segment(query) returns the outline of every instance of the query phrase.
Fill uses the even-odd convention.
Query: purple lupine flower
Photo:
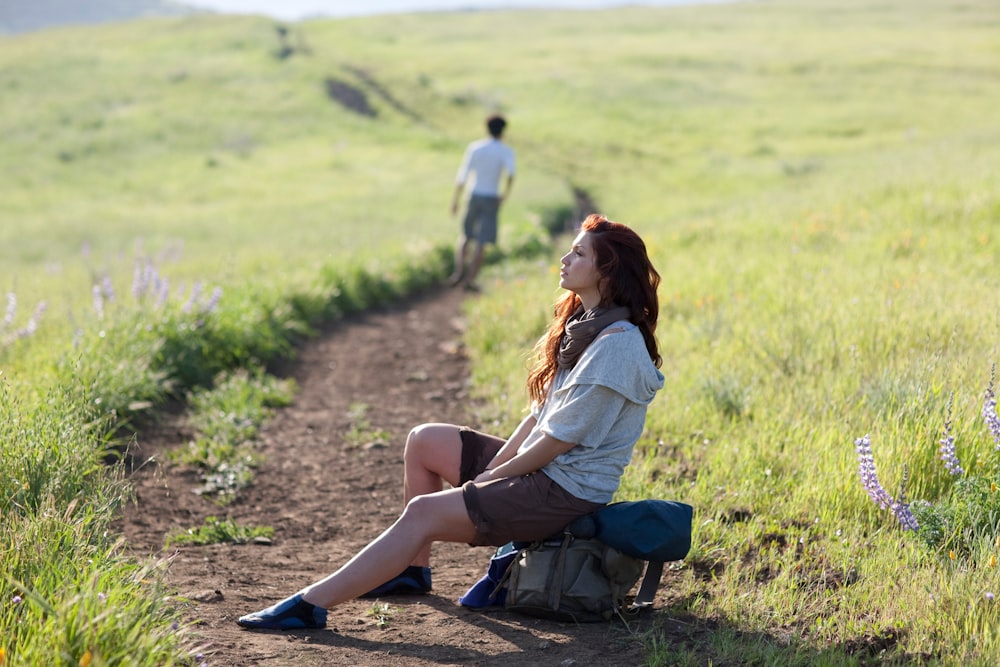
[[[909,472],[908,466],[904,465],[903,472],[903,479],[900,485],[900,489],[898,501],[892,503],[891,508],[904,530],[911,530],[916,531],[919,526],[910,508],[910,504],[906,501],[906,485],[908,480]]]
[[[92,294],[93,306],[99,320],[104,318],[104,297],[102,292],[100,286],[95,284],[92,288]]]
[[[105,300],[109,303],[115,302],[115,294],[112,282],[109,276],[105,276],[102,280],[102,289]]]
[[[918,523],[911,510],[909,503],[893,503],[892,509],[904,530],[911,530],[916,531],[919,527]]]
[[[37,330],[38,324],[47,307],[46,301],[40,301],[25,326],[17,331],[17,336],[20,338],[28,337],[34,334]]]
[[[214,312],[217,307],[222,296],[222,291],[221,287],[215,287],[210,297],[210,298],[202,308],[201,312],[206,314]]]
[[[951,431],[951,416],[953,397],[949,400],[948,413],[943,432],[943,437],[939,442],[941,446],[939,451],[946,468],[951,475],[962,475],[965,471],[961,466],[955,451],[955,438]]]
[[[131,291],[134,299],[138,301],[142,299],[149,287],[146,278],[146,273],[144,269],[142,261],[137,257],[134,261],[133,278]]]
[[[866,435],[855,440],[856,450],[859,462],[859,475],[863,486],[873,501],[883,509],[890,507],[894,500],[882,486],[878,479],[871,447],[870,436]]]
[[[0,326],[0,330],[8,328],[13,321],[16,313],[17,302],[16,295],[12,292],[7,293],[7,306],[5,316]]]
[[[200,296],[202,289],[202,285],[200,281],[196,281],[193,287],[190,295],[187,301],[182,308],[182,312],[186,313],[190,312]]]
[[[997,445],[996,449],[1000,450],[1000,419],[997,412],[997,403],[993,388],[995,375],[995,364],[991,370],[991,375],[988,387],[985,393],[984,402],[982,410],[982,416]]]
[[[856,449],[859,461],[859,476],[864,487],[873,501],[883,509],[891,509],[899,521],[904,530],[916,530],[918,525],[902,493],[900,501],[896,501],[885,489],[878,480],[877,474],[871,447],[870,437],[866,435],[855,440]],[[905,471],[904,473],[904,487],[905,485]]]
[[[155,289],[156,300],[155,304],[157,308],[163,307],[169,296],[169,283],[168,279],[164,277],[164,278],[158,280]]]
[[[157,270],[151,260],[147,260],[144,272],[144,279],[146,286],[146,290],[155,295],[160,282],[160,278]]]

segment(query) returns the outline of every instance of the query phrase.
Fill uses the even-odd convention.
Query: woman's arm
[[[491,461],[491,467],[475,478],[475,482],[481,482],[508,477],[514,477],[537,471],[557,457],[575,447],[577,443],[569,443],[539,432],[529,445],[505,462],[494,467]]]
[[[487,470],[491,470],[508,461],[514,456],[521,445],[534,427],[537,421],[533,415],[528,414],[516,428],[502,448],[497,453],[487,466]]]

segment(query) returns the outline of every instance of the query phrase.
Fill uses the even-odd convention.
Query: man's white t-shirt
[[[499,195],[499,188],[503,172],[506,171],[509,176],[513,176],[515,172],[515,160],[514,151],[500,140],[491,137],[478,140],[469,144],[465,153],[455,181],[460,185],[464,184],[471,174],[475,177],[470,194],[474,195],[495,197]]]

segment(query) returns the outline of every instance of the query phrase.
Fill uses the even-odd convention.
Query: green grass
[[[256,539],[269,539],[273,536],[274,528],[265,526],[241,526],[231,519],[220,519],[215,516],[208,516],[200,527],[189,529],[178,529],[167,536],[165,546],[168,548],[174,545],[205,545],[225,543],[232,544],[242,544],[250,542]]]
[[[1000,352],[997,307],[1000,202],[998,8],[989,0],[779,1],[589,12],[480,12],[310,21],[294,27],[310,49],[279,61],[274,23],[255,18],[195,17],[43,32],[0,39],[0,94],[13,100],[0,115],[0,291],[15,293],[18,307],[0,326],[2,437],[0,527],[9,550],[0,561],[0,644],[8,664],[76,663],[87,649],[113,663],[117,651],[137,664],[182,664],[192,647],[171,626],[177,609],[104,529],[127,494],[119,469],[102,461],[164,399],[212,388],[219,373],[284,359],[318,324],[433,284],[447,275],[456,223],[445,214],[459,155],[489,110],[504,110],[520,165],[514,195],[503,215],[502,260],[484,274],[485,293],[467,305],[481,426],[509,432],[523,414],[526,352],[542,332],[557,294],[556,251],[537,259],[548,229],[580,187],[609,215],[640,230],[663,277],[659,330],[667,387],[655,401],[619,496],[676,498],[697,508],[691,555],[664,580],[669,603],[657,613],[663,629],[645,638],[649,664],[995,664],[1000,657],[995,538],[975,511],[995,505],[993,440],[981,421],[982,396]],[[880,481],[896,497],[906,470],[908,500],[930,502],[938,517],[980,527],[934,549],[870,501],[859,480],[854,439],[870,434]],[[325,96],[328,77],[362,88],[378,115],[354,115]],[[969,481],[956,484],[939,460],[938,442],[948,416]],[[168,282],[163,298],[132,293],[136,261]],[[116,297],[95,308],[92,289],[106,278]],[[122,600],[111,623],[97,603]],[[46,307],[29,335],[31,313],[41,301]],[[189,308],[195,280],[204,290]]]
[[[211,497],[224,504],[232,501],[240,490],[252,483],[253,469],[260,463],[253,447],[259,427],[272,415],[274,409],[289,405],[295,388],[294,381],[277,379],[258,368],[251,370],[242,368],[232,373],[223,373],[213,380],[211,387],[198,388],[189,393],[187,400],[190,414],[189,423],[196,433],[195,439],[184,448],[179,448],[167,454],[171,460],[197,468],[203,482],[197,493]]]

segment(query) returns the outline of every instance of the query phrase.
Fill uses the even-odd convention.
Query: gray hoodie
[[[536,428],[557,439],[578,445],[541,468],[543,472],[566,491],[581,499],[598,503],[610,503],[619,486],[624,467],[629,463],[634,445],[643,432],[647,407],[663,384],[664,377],[651,361],[640,330],[630,322],[620,321],[608,326],[583,353],[574,368],[557,372],[545,404],[534,412],[537,420]]]

